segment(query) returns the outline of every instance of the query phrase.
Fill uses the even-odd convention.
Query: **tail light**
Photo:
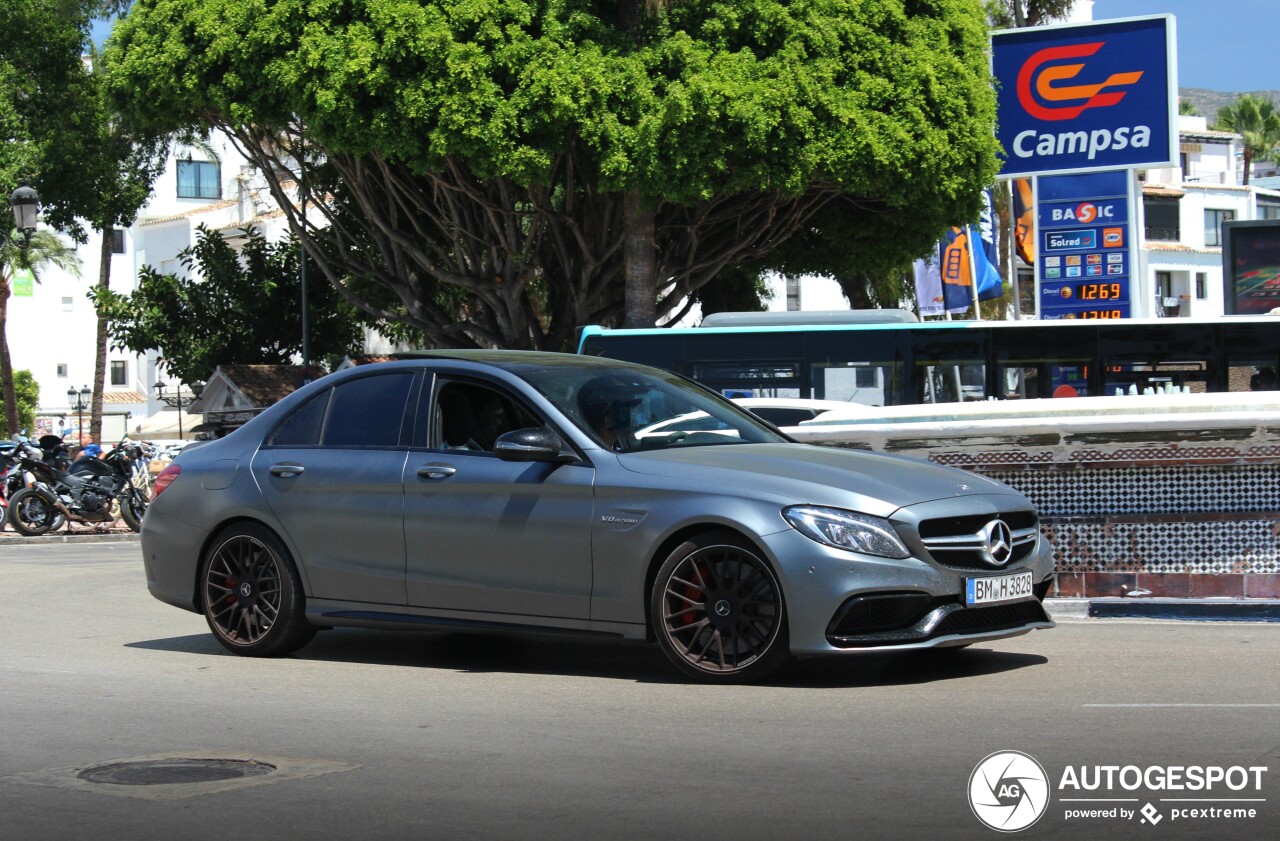
[[[152,498],[153,501],[181,474],[181,468],[177,463],[172,463],[166,467],[156,476],[153,487]]]

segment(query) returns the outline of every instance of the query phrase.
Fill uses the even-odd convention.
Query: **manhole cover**
[[[192,784],[267,776],[277,769],[274,765],[251,760],[222,759],[172,758],[156,760],[110,763],[85,769],[77,775],[79,779],[92,783],[134,786]]]

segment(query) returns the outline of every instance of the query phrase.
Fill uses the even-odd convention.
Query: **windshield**
[[[674,375],[655,370],[628,368],[583,367],[579,368],[555,368],[522,375],[580,429],[604,447],[619,452],[685,447],[786,441],[786,438],[736,406],[712,393]]]

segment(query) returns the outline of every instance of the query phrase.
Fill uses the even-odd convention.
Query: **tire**
[[[127,526],[134,532],[140,532],[142,519],[147,507],[147,502],[141,491],[130,485],[125,491],[120,500],[120,511],[121,517]]]
[[[199,586],[203,611],[211,631],[224,647],[240,656],[275,657],[292,653],[310,641],[317,630],[306,620],[304,597],[299,576],[287,549],[273,532],[258,523],[239,523],[227,527],[214,538],[200,566]]]
[[[716,531],[700,534],[678,547],[659,568],[649,599],[650,619],[657,641],[670,661],[685,675],[706,683],[747,683],[764,679],[790,660],[786,612],[781,588],[772,570],[749,543],[733,532]]]
[[[8,514],[9,522],[17,533],[26,536],[40,536],[49,532],[60,518],[60,512],[43,496],[33,488],[22,488],[9,499]]]

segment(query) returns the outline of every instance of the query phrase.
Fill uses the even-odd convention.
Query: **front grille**
[[[1010,630],[1050,621],[1040,601],[1047,590],[1048,579],[1035,587],[1036,599],[1001,605],[966,607],[954,597],[936,598],[923,594],[875,594],[853,598],[842,605],[828,627],[827,640],[834,646],[842,648],[870,648],[914,644],[949,635],[975,635]]]
[[[965,608],[950,612],[935,628],[931,637],[955,634],[969,634],[1011,629],[1031,623],[1047,621],[1047,615],[1039,601],[1026,601],[1003,605],[981,606]]]
[[[919,524],[919,534],[931,558],[938,564],[949,568],[967,570],[987,570],[1012,566],[1034,554],[1039,538],[1038,519],[1033,511],[1027,510],[925,520]],[[986,542],[981,531],[993,520],[999,518],[1011,528],[1013,541],[1011,557],[1005,564],[993,564],[985,551]]]

